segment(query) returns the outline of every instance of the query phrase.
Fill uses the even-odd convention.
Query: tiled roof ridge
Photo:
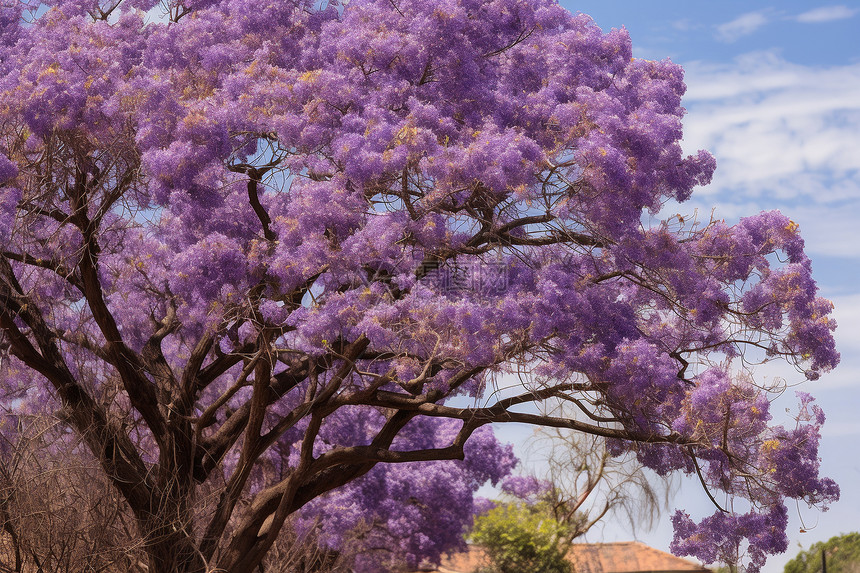
[[[572,543],[567,557],[577,562],[584,573],[601,573],[605,571],[615,571],[628,573],[665,571],[704,572],[709,570],[693,560],[685,559],[649,545],[639,540],[598,543]]]
[[[642,546],[650,547],[643,542],[638,540],[631,540],[629,541],[621,541],[599,542],[585,542],[587,541],[579,542],[574,542],[573,545],[614,545],[635,544],[644,545]]]
[[[581,542],[572,544],[566,558],[576,563],[580,573],[708,573],[709,569],[694,561],[679,557],[638,540],[593,543]],[[448,556],[438,568],[436,573],[466,573],[475,570],[481,563],[485,555],[483,550],[479,547],[469,544],[467,551]]]

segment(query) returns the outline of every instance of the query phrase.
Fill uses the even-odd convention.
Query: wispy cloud
[[[763,26],[768,23],[768,17],[762,12],[751,12],[743,14],[734,20],[717,26],[717,38],[722,41],[731,43],[744,36],[751,34]]]
[[[796,16],[795,20],[804,23],[818,23],[851,18],[859,12],[860,10],[841,5],[836,5],[817,8]]]
[[[696,192],[702,200],[749,207],[752,202],[771,207],[801,205],[797,210],[809,215],[807,228],[821,234],[820,248],[842,256],[860,257],[860,243],[845,242],[843,237],[856,235],[856,215],[860,210],[860,101],[860,63],[823,69],[789,63],[772,53],[749,54],[731,64],[713,65],[698,63],[687,65],[686,83],[690,87],[684,101],[689,113],[685,120],[685,150],[709,149],[716,156],[718,165],[713,184]],[[839,240],[828,240],[837,226],[845,232]]]

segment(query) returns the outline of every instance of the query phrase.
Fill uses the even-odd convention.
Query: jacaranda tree
[[[5,409],[18,415],[44,410],[65,421],[70,447],[82,442],[125,501],[147,553],[149,572],[253,571],[284,527],[320,526],[317,535],[335,548],[355,528],[414,562],[455,545],[471,519],[473,489],[510,471],[512,454],[492,437],[490,424],[512,422],[568,428],[610,439],[614,453],[634,450],[642,463],[660,472],[696,475],[720,509],[699,523],[677,513],[675,550],[712,560],[719,547],[741,546],[755,569],[769,553],[786,549],[787,498],[823,506],[839,497],[836,484],[818,476],[819,409],[802,394],[795,424],[772,424],[767,391],[744,373],[750,361],[783,358],[812,380],[837,364],[829,302],[818,297],[796,224],[778,212],[759,213],[733,225],[675,217],[654,225],[643,223],[669,200],[683,201],[712,175],[716,161],[704,150],[686,158],[680,149],[682,70],[669,61],[634,60],[626,31],[603,33],[585,15],[573,15],[549,0],[357,0],[346,5],[302,0],[37,0],[4,3],[0,15],[0,321]],[[582,413],[572,417],[547,414],[561,400]],[[725,511],[726,495],[743,510]],[[515,391],[493,391],[520,379]]]

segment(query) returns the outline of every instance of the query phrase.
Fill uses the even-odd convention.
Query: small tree
[[[826,562],[826,573],[860,573],[860,533],[853,532],[846,534],[835,536],[826,541],[812,544],[809,549],[800,551],[793,559],[786,564],[784,573],[821,573]]]
[[[522,501],[509,501],[500,504],[477,517],[471,536],[473,542],[485,549],[490,564],[487,568],[481,569],[481,573],[519,573],[527,571],[537,573],[570,573],[573,567],[566,559],[564,540],[569,537],[569,528],[555,519],[549,504],[545,501],[532,504]]]
[[[477,516],[471,536],[472,541],[486,550],[494,568],[499,571],[540,570],[554,571],[568,566],[565,559],[574,540],[586,533],[610,512],[629,518],[632,529],[641,525],[650,526],[668,502],[669,483],[657,476],[648,477],[642,465],[632,456],[613,457],[607,449],[605,440],[556,429],[538,431],[536,465],[546,468],[543,479],[522,476],[506,478],[502,485],[503,501],[484,514]]]
[[[605,517],[611,514],[626,521],[633,533],[639,528],[648,529],[655,524],[662,511],[668,509],[672,485],[669,477],[650,472],[637,458],[634,452],[613,453],[605,439],[557,428],[543,428],[537,431],[530,460],[543,469],[542,479],[549,485],[545,500],[550,504],[554,518],[567,526],[569,543],[585,534]],[[564,415],[575,417],[578,412],[567,410]]]

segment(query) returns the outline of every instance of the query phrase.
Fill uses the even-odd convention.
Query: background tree
[[[655,525],[661,513],[668,509],[673,486],[669,476],[661,476],[649,471],[637,458],[634,452],[625,452],[619,455],[612,455],[605,439],[559,428],[542,428],[536,432],[529,461],[544,470],[540,477],[548,486],[547,496],[555,519],[568,525],[569,536],[568,543],[585,534],[608,515],[625,520],[633,533],[640,529],[649,529]],[[567,416],[576,417],[576,412],[568,412]]]
[[[708,492],[748,500],[748,514],[722,511],[699,523],[677,513],[675,550],[713,559],[713,547],[747,542],[753,570],[772,552],[785,550],[786,498],[821,506],[838,498],[838,486],[818,474],[817,446],[823,414],[802,394],[794,428],[771,422],[767,389],[738,373],[755,360],[783,358],[812,380],[837,364],[829,302],[819,297],[796,224],[777,212],[757,214],[734,225],[675,217],[648,228],[642,213],[685,198],[711,178],[715,160],[704,151],[685,158],[680,148],[682,72],[674,63],[634,60],[626,31],[603,33],[586,16],[570,14],[549,0],[354,1],[347,6],[312,1],[188,0],[164,2],[166,21],[144,22],[155,0],[57,0],[39,4],[4,4],[0,11],[0,313],[4,407],[15,414],[54,414],[70,431],[53,448],[85,447],[130,514],[150,572],[252,571],[264,560],[288,520],[320,525],[319,540],[335,550],[363,526],[407,563],[437,558],[470,523],[477,485],[509,473],[513,458],[492,436],[491,423],[517,422],[566,428],[611,439],[611,453],[635,452],[640,462],[660,473],[696,474]],[[497,394],[503,376],[529,370],[540,383]],[[578,418],[537,413],[544,402],[565,402],[583,412]]]
[[[534,456],[529,460],[537,467],[543,468],[542,478],[531,476],[510,476],[504,480],[501,487],[503,496],[488,511],[477,516],[470,540],[486,550],[493,571],[568,571],[572,563],[566,560],[572,543],[596,525],[610,512],[627,518],[632,529],[651,526],[668,503],[670,484],[656,476],[649,477],[634,455],[611,457],[603,439],[558,429],[542,429],[536,433]]]
[[[827,573],[855,573],[860,572],[860,533],[852,532],[852,533],[835,536],[826,541],[813,543],[807,550],[800,551],[797,556],[786,564],[784,573],[818,573],[823,570],[822,551],[826,562]]]
[[[512,573],[531,570],[537,573],[569,573],[573,570],[571,563],[566,560],[568,541],[574,527],[555,518],[548,485],[531,478],[514,478],[505,489],[511,498],[497,503],[487,511],[477,516],[471,535],[472,542],[485,550],[489,565],[479,570],[483,573]]]

